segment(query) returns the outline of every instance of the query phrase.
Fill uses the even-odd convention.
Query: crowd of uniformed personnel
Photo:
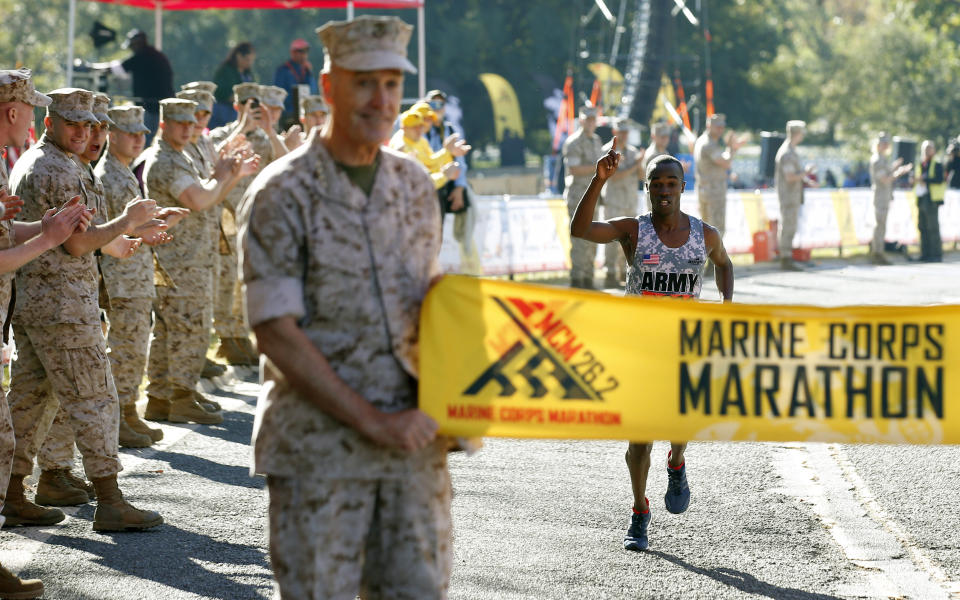
[[[0,70],[0,146],[25,147],[36,107],[46,107],[43,136],[18,158],[8,175],[4,160],[0,165],[0,201],[5,213],[0,224],[0,322],[11,323],[17,354],[6,399],[0,389],[0,498],[3,526],[58,524],[65,516],[57,507],[97,501],[92,529],[99,531],[144,530],[164,522],[157,512],[138,509],[126,501],[117,484],[120,447],[147,447],[164,435],[146,421],[213,424],[222,422],[221,406],[196,390],[199,379],[224,374],[226,365],[206,358],[213,329],[220,339],[216,356],[233,365],[257,365],[259,360],[243,318],[237,264],[238,205],[245,190],[263,167],[302,143],[312,128],[322,124],[328,111],[321,95],[301,99],[301,127],[280,138],[276,126],[287,94],[282,88],[245,83],[233,87],[238,119],[212,131],[205,129],[213,108],[215,84],[202,81],[185,84],[175,97],[160,101],[160,129],[149,148],[145,148],[144,108],[132,105],[112,106],[107,95],[73,87],[38,93],[28,69]],[[42,594],[42,583],[19,579],[0,566],[0,597],[34,598]],[[33,472],[35,458],[41,470],[33,502],[27,498],[24,479]],[[136,407],[145,374],[147,403],[143,417]],[[73,473],[75,447],[80,451],[86,478]]]

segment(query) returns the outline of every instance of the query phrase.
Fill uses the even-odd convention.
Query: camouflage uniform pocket
[[[108,368],[106,355],[103,348],[96,346],[67,349],[62,351],[63,363],[68,372],[64,374],[69,378],[78,397],[91,397],[109,394],[109,384],[107,379],[110,372]]]

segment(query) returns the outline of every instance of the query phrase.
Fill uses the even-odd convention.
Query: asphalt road
[[[631,502],[622,443],[487,439],[485,448],[474,456],[451,455],[454,489],[455,555],[451,599],[682,598],[960,598],[960,448],[945,447],[869,446],[810,444],[692,443],[686,455],[693,500],[685,515],[670,515],[663,507],[667,444],[656,444],[649,493],[653,510],[649,552],[633,553],[620,549]],[[134,504],[162,512],[167,524],[146,533],[102,534],[92,532],[93,504],[68,510],[68,519],[54,527],[6,529],[0,535],[0,562],[24,576],[43,578],[49,599],[238,599],[271,598],[272,583],[267,546],[264,481],[249,476],[250,438],[257,387],[254,373],[240,371],[212,392],[228,411],[220,426],[164,425],[165,438],[156,448],[123,451],[122,489]],[[735,298],[742,302],[824,304],[895,304],[960,303],[960,257],[953,253],[944,264],[874,267],[861,260],[826,262],[805,273],[784,273],[762,268],[739,268]]]

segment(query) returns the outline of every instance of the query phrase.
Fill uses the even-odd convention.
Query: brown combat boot
[[[243,366],[257,366],[259,363],[259,356],[254,349],[248,338],[244,337],[242,338],[221,338],[220,345],[217,351],[216,356],[223,359],[230,365]]]
[[[200,377],[208,379],[224,375],[226,372],[226,367],[219,363],[206,358],[202,372]]]
[[[158,428],[150,428],[139,416],[136,405],[131,403],[122,407],[122,420],[135,432],[146,435],[151,438],[152,442],[160,441],[163,437],[163,431]]]
[[[64,469],[63,472],[66,479],[70,482],[73,487],[85,490],[90,500],[94,500],[96,497],[95,489],[92,482],[87,482],[85,478],[79,477],[73,473],[71,469]]]
[[[26,600],[40,598],[44,592],[44,588],[42,582],[36,579],[24,580],[21,579],[0,565],[0,599],[9,600]]]
[[[43,526],[58,523],[65,518],[64,513],[58,509],[52,508],[45,508],[27,500],[24,495],[23,483],[24,475],[11,475],[4,506],[1,514],[6,518],[3,527],[11,527],[20,525],[27,526]]]
[[[168,420],[177,423],[185,423],[192,422],[200,424],[217,424],[223,421],[222,413],[218,412],[210,412],[198,403],[192,390],[183,390],[176,393],[171,401],[171,405]]]
[[[149,447],[153,442],[152,438],[148,435],[136,432],[129,425],[123,417],[119,421],[119,434],[118,438],[120,447],[131,448],[140,448]]]
[[[157,512],[140,510],[126,502],[118,486],[116,474],[108,477],[94,479],[93,483],[97,491],[98,499],[94,517],[93,531],[113,531],[142,530],[158,526],[163,523],[163,519]]]
[[[35,500],[37,504],[48,506],[75,506],[87,503],[91,500],[85,488],[76,486],[66,475],[69,469],[56,469],[42,471],[39,478]]]
[[[220,403],[207,397],[201,393],[194,390],[193,394],[198,403],[209,412],[218,412],[222,411],[222,407]]]
[[[167,421],[170,410],[171,401],[167,399],[163,399],[147,394],[148,400],[144,416],[145,420],[158,421]]]

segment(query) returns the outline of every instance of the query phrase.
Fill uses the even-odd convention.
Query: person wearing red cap
[[[286,127],[298,121],[298,102],[301,97],[318,94],[318,86],[317,79],[313,72],[309,57],[310,45],[305,39],[299,38],[290,43],[290,59],[276,69],[274,77],[274,85],[283,88],[287,92],[281,124]]]

